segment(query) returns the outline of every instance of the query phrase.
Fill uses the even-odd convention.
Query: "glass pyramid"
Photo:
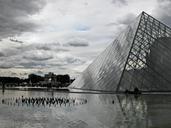
[[[171,29],[167,26],[162,23],[146,13],[142,12],[136,19],[132,24],[131,24],[101,53],[73,83],[70,87],[75,88],[96,91],[104,91],[121,92],[127,90],[133,91],[136,88],[143,91],[171,91]]]

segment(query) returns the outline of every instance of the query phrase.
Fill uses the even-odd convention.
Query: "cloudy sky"
[[[78,76],[92,61],[100,52],[104,50],[107,45],[112,42],[117,35],[121,31],[139,14],[143,11],[161,20],[168,25],[171,25],[171,0],[0,0],[0,76],[14,76],[25,77],[31,73],[35,73],[41,75],[48,72],[54,72],[58,74],[65,74],[67,73],[74,77]]]

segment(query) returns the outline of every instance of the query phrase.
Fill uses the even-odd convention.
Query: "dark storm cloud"
[[[0,38],[3,38],[16,35],[23,33],[21,32],[33,31],[35,27],[37,27],[38,26],[30,21],[30,23],[28,17],[28,16],[33,14],[38,13],[45,3],[43,0],[0,0]]]
[[[89,46],[89,43],[85,41],[80,41],[74,40],[76,41],[71,41],[65,44],[65,46],[79,47],[85,47]]]

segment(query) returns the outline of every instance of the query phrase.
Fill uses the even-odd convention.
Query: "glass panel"
[[[119,82],[126,63],[127,58],[133,41],[134,36],[136,32],[140,17],[140,15],[133,23],[126,28],[126,30],[121,33],[105,50],[94,60],[92,64],[90,64],[86,70],[81,74],[79,78],[75,80],[75,82],[69,87],[74,88],[78,88],[90,90],[95,90],[112,91],[116,91],[117,87]]]
[[[126,89],[133,90],[137,88],[144,91],[171,91],[171,59],[171,29],[169,28],[165,25],[147,14],[143,13],[144,16],[141,17],[140,24],[138,28],[139,29],[134,39],[132,48],[127,62],[126,65],[130,65],[124,70],[124,74],[122,78],[121,83],[119,86],[119,90],[121,91],[125,91]],[[136,59],[135,59],[131,56],[136,56]],[[144,17],[149,17],[145,20],[146,18]],[[135,51],[136,48],[136,53]]]

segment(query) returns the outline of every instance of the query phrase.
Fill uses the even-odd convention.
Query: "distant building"
[[[70,78],[70,76],[66,74],[67,75],[57,75],[51,72],[47,73],[49,74],[45,74],[44,78],[44,82],[45,84],[49,84],[53,86],[60,87],[64,87],[69,85],[71,81]]]
[[[45,74],[44,79],[45,82],[48,83],[53,83],[57,82],[56,77],[56,75],[54,73],[50,72],[47,74]]]

